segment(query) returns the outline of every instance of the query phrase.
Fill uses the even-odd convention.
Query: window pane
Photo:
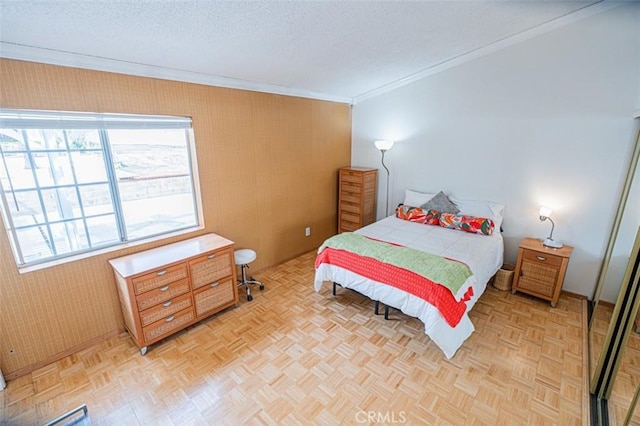
[[[55,249],[58,255],[82,250],[89,248],[89,246],[86,234],[82,220],[76,220],[74,221],[59,223],[54,223],[50,225],[55,244]]]
[[[112,149],[127,235],[131,240],[196,225],[197,221],[191,177],[187,133],[183,130],[110,130],[108,134]]]
[[[70,150],[101,150],[101,145],[98,131],[94,130],[72,130],[67,132],[67,139],[68,145]]]
[[[16,230],[17,236],[24,259],[25,263],[36,261],[45,258],[55,255],[48,237],[46,226],[38,226],[30,228]]]
[[[108,213],[113,213],[114,211],[110,190],[108,184],[98,184],[96,185],[84,185],[79,187],[82,203],[86,216],[93,216]]]
[[[75,187],[65,187],[61,188],[43,190],[42,194],[49,221],[55,221],[82,217],[82,212],[80,210]]]
[[[104,182],[108,181],[103,154],[101,151],[74,151],[71,154],[76,177],[78,183],[87,183]]]
[[[32,154],[36,167],[35,172],[37,176],[37,182],[40,187],[73,184],[74,180],[68,153],[66,152],[60,152],[40,151]]]
[[[94,246],[105,245],[109,243],[116,243],[120,241],[118,236],[117,223],[116,225],[115,215],[106,215],[87,219],[87,224],[89,231],[91,243]]]
[[[9,151],[4,154],[5,161],[0,164],[0,170],[2,170],[0,177],[2,181],[2,187],[4,190],[19,189],[28,189],[36,187],[28,155],[26,152],[13,152]],[[1,149],[5,149],[4,143]]]
[[[38,223],[45,223],[45,221],[37,191],[33,190],[34,191],[24,191],[6,194],[10,214],[16,227],[31,225]]]

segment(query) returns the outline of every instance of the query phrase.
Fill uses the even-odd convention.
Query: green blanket
[[[371,239],[361,235],[349,232],[345,232],[327,239],[317,252],[321,252],[328,247],[333,249],[344,250],[396,266],[411,271],[446,287],[455,295],[466,281],[472,274],[470,268],[463,263],[414,249]]]

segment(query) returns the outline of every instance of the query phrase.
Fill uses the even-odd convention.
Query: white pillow
[[[467,200],[462,200],[450,197],[450,200],[456,204],[460,210],[460,214],[464,214],[479,217],[493,219],[496,231],[500,231],[504,213],[505,205],[489,201]]]
[[[423,193],[415,191],[409,189],[405,189],[405,196],[403,204],[409,206],[414,207],[418,207],[425,203],[435,196],[435,193]]]

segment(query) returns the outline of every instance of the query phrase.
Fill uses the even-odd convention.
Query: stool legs
[[[247,296],[247,301],[252,301],[253,297],[251,294],[250,285],[255,285],[255,284],[259,285],[259,290],[264,290],[264,284],[259,281],[255,280],[251,277],[247,278],[246,269],[250,267],[246,264],[241,264],[241,280],[238,281],[238,286],[244,286],[246,290]]]

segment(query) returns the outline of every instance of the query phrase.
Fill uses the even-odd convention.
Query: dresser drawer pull
[[[172,304],[172,300],[171,300],[164,302],[162,305],[165,307],[167,307],[171,305]]]
[[[546,257],[542,256],[536,256],[537,259],[541,261],[546,261],[547,259]]]
[[[167,322],[170,322],[174,320],[174,316],[172,314],[172,316],[165,318],[166,323]]]
[[[217,255],[214,253],[207,256],[208,259],[212,259]]]
[[[166,285],[160,288],[158,289],[163,292],[168,290],[170,287],[170,285]]]
[[[157,274],[159,276],[161,276],[167,273],[167,272],[166,268],[165,270],[158,271]]]
[[[219,284],[219,282],[217,281],[215,282],[210,284],[210,287],[214,288],[218,286]]]

